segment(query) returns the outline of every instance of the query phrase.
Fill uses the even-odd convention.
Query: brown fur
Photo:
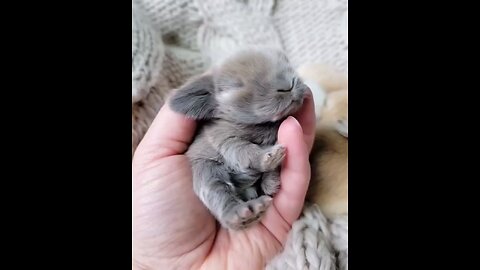
[[[324,90],[328,93],[348,88],[348,81],[346,77],[341,73],[335,70],[330,66],[315,64],[307,64],[298,68],[298,73],[301,78],[311,80],[322,86]]]
[[[313,149],[310,158],[312,169],[312,174],[307,200],[318,204],[324,214],[328,217],[348,213],[348,139],[342,136],[336,131],[330,128],[322,127],[317,130]]]
[[[341,90],[330,93],[327,97],[325,105],[321,115],[321,119],[319,123],[319,127],[323,126],[327,126],[334,127],[337,125],[339,120],[348,122],[348,90]]]
[[[322,108],[320,120],[318,121],[314,145],[310,156],[310,160],[312,171],[312,175],[306,200],[318,204],[325,216],[329,218],[348,213],[348,90],[345,88],[347,84],[346,80],[331,72],[320,76],[318,71],[325,71],[325,67],[312,66],[314,69],[304,69],[300,71],[304,78],[319,82],[326,92],[328,93],[325,104]]]

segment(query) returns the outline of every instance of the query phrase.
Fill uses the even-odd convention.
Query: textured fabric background
[[[284,49],[295,67],[309,63],[319,63],[334,66],[346,75],[348,71],[348,30],[347,26],[348,4],[346,0],[192,0],[132,0],[132,154],[170,91],[179,86],[187,79],[206,70],[209,66],[218,62],[238,50],[248,46],[277,46]],[[326,220],[317,206],[306,206],[300,219],[294,224],[284,251],[268,265],[266,269],[348,269],[348,216],[340,217],[334,220]]]

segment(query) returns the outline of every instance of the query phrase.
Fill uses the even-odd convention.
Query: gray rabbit
[[[200,126],[193,142],[186,153],[192,165],[194,191],[209,210],[224,227],[232,229],[242,229],[258,221],[271,203],[273,195],[278,191],[280,184],[280,165],[286,153],[284,147],[276,143],[278,128],[284,119],[297,111],[302,106],[307,87],[297,76],[284,53],[277,50],[256,49],[241,52],[224,61],[221,65],[189,81],[175,92],[170,100],[170,105],[173,110],[200,121]]]

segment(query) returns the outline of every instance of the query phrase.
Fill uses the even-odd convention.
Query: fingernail
[[[287,120],[292,121],[297,124],[300,128],[301,126],[296,118],[292,116],[289,116],[287,119]]]

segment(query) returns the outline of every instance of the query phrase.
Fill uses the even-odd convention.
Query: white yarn
[[[327,220],[316,205],[307,205],[303,212],[303,216],[293,224],[292,229],[286,242],[284,251],[270,262],[266,269],[271,270],[290,270],[311,269],[332,270],[336,269],[336,260],[333,248],[330,242],[331,234],[329,229]]]
[[[343,21],[348,8],[347,4],[347,0],[312,0],[290,1],[286,0],[284,1],[276,1],[276,8],[273,16],[275,25],[278,30],[282,40],[284,48],[295,67],[309,63],[320,63],[334,66],[339,70],[346,73],[348,70],[348,44],[344,34]]]
[[[246,47],[257,46],[281,47],[281,40],[274,26],[270,16],[274,4],[274,0],[227,1],[229,0],[199,0],[195,2],[205,22],[200,27],[198,33],[198,42],[206,58],[209,63],[217,63],[239,50],[245,49]]]
[[[342,21],[341,29],[343,34],[343,37],[346,43],[348,44],[348,9],[343,16]]]
[[[335,218],[330,222],[329,227],[332,235],[331,237],[331,241],[336,252],[338,252],[339,265],[341,270],[348,270],[348,215],[344,215]]]
[[[158,33],[152,29],[148,23],[146,23],[146,18],[141,13],[135,3],[132,2],[132,103],[136,102],[144,98],[152,88],[158,81],[158,77],[160,73],[164,52],[164,47],[162,42]]]
[[[188,78],[204,71],[210,64],[218,62],[238,50],[252,46],[262,46],[279,47],[284,49],[295,67],[308,63],[321,63],[335,66],[341,71],[348,72],[348,60],[347,0],[306,0],[298,1],[276,0],[132,0],[132,154],[171,90],[185,82]],[[342,217],[332,220],[326,220],[317,206],[306,205],[302,217],[294,223],[283,252],[270,262],[266,269],[348,269],[348,216]],[[316,101],[321,100],[321,96],[316,96]]]

